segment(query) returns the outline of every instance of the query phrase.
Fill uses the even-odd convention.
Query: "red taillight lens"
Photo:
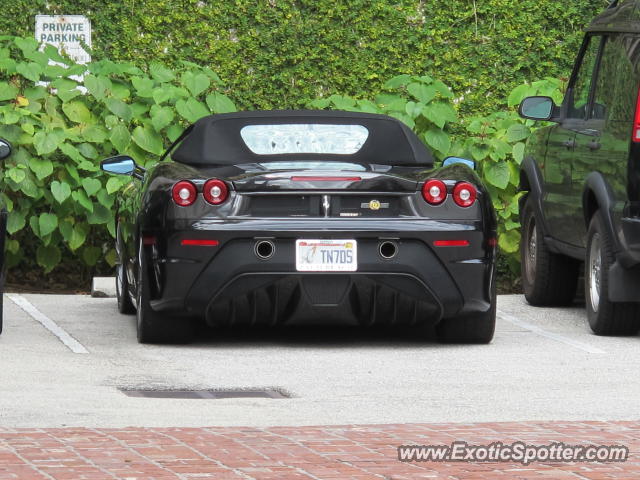
[[[636,105],[635,115],[634,120],[632,136],[632,141],[636,143],[640,143],[640,91],[639,89]]]
[[[453,192],[453,197],[456,204],[461,207],[470,207],[475,202],[477,195],[477,190],[472,184],[465,182],[460,182],[455,185]]]
[[[205,182],[203,190],[203,196],[207,202],[214,205],[218,205],[222,203],[227,199],[229,191],[226,183],[220,180],[216,179],[210,179]]]
[[[193,183],[189,181],[184,180],[178,182],[173,186],[172,191],[172,196],[174,201],[177,205],[185,207],[192,205],[195,201],[197,193],[196,187]]]
[[[423,185],[422,192],[423,197],[426,202],[432,205],[439,205],[445,201],[447,194],[447,189],[445,184],[440,180],[431,179],[433,180],[429,180]]]

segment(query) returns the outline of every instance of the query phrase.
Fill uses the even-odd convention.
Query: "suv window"
[[[601,41],[601,37],[593,36],[588,38],[588,44],[583,56],[573,87],[571,96],[568,105],[568,118],[586,119],[586,108],[589,101],[594,70],[597,61],[599,48]]]
[[[630,55],[627,51],[628,47],[632,47],[632,52],[637,46],[636,37],[618,35],[608,38],[601,56],[600,65],[596,83],[592,118],[613,121],[623,121],[628,122],[632,120],[634,113],[637,88],[633,65],[630,59]]]

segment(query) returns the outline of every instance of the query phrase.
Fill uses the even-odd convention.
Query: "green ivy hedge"
[[[512,89],[530,79],[567,76],[585,24],[607,4],[607,0],[576,0],[568,2],[555,0],[182,0],[129,0],[98,2],[91,0],[12,0],[3,2],[0,33],[33,36],[34,14],[85,14],[91,19],[94,32],[94,58],[131,62],[141,68],[152,58],[174,67],[186,60],[207,66],[219,74],[241,108],[298,108],[311,99],[338,94],[354,96],[371,96],[382,92],[385,80],[406,72],[426,73],[442,80],[464,99],[461,113],[487,114],[495,110]]]

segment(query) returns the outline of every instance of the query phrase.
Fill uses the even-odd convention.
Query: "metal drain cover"
[[[279,389],[272,388],[260,389],[227,389],[205,390],[142,389],[141,389],[119,388],[121,392],[130,397],[154,398],[177,399],[218,399],[241,398],[262,398],[279,399],[290,398],[290,395]]]

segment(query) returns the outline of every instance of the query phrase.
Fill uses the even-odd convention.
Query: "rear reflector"
[[[184,246],[217,246],[219,245],[219,241],[215,240],[201,239],[182,239],[181,241],[181,245]]]
[[[632,141],[636,143],[640,143],[640,90],[639,90],[637,98],[635,114],[633,128],[632,137]]]
[[[155,245],[156,241],[156,237],[154,236],[147,235],[143,235],[142,240],[142,242],[144,246],[148,246]]]
[[[468,244],[470,244],[468,240],[437,240],[439,241],[434,241],[434,246],[439,247],[465,247],[470,245]]]
[[[329,182],[348,181],[352,182],[355,181],[361,181],[361,177],[346,177],[324,176],[294,176],[290,178],[293,181],[325,181]]]

